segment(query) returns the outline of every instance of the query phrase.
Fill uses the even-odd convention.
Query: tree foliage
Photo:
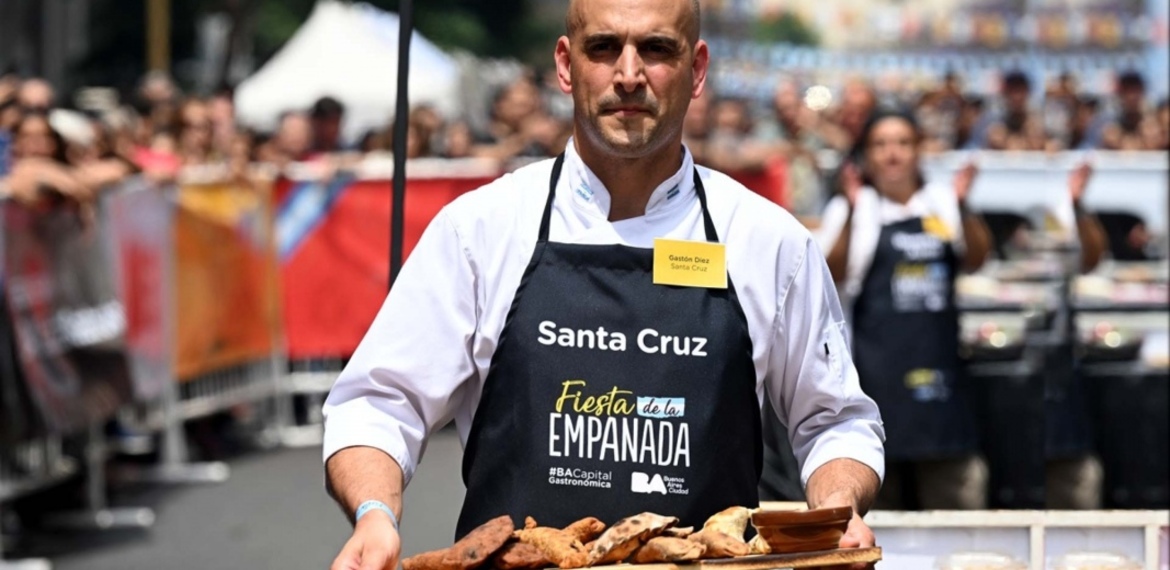
[[[481,56],[494,57],[513,57],[532,62],[546,62],[561,24],[534,17],[533,0],[414,0],[415,29],[444,49],[462,49]],[[198,24],[204,15],[226,12],[233,18],[232,27],[252,41],[241,44],[251,46],[257,63],[261,64],[277,52],[308,18],[317,0],[170,0],[171,22],[171,52],[177,78],[186,79],[183,64],[198,56]],[[72,63],[70,88],[88,84],[111,85],[129,91],[145,71],[146,47],[146,2],[127,2],[123,0],[93,0],[90,22],[90,52],[84,59]],[[398,13],[400,0],[364,0],[382,9]]]
[[[444,49],[462,49],[479,55],[495,57],[525,57],[542,43],[549,46],[547,26],[540,26],[532,17],[532,0],[414,0],[415,29]],[[289,38],[311,13],[315,0],[251,0],[257,2],[255,46],[261,59],[265,59],[277,50]],[[398,12],[400,0],[367,0],[370,4],[389,11]]]
[[[819,34],[799,16],[791,11],[786,10],[774,15],[768,15],[755,20],[753,27],[753,36],[755,40],[764,43],[783,43],[815,46],[820,42]]]

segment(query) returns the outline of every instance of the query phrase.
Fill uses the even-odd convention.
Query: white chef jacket
[[[384,451],[398,462],[408,483],[424,453],[427,437],[453,419],[465,446],[491,360],[516,291],[532,255],[548,193],[552,159],[522,168],[453,201],[436,216],[409,257],[377,317],[332,389],[325,404],[324,459],[347,446],[370,446]],[[758,395],[762,406],[765,385],[769,386],[773,406],[788,429],[805,485],[815,469],[835,458],[853,458],[884,476],[883,431],[877,406],[862,392],[843,333],[843,315],[826,264],[810,234],[790,214],[722,174],[700,167],[709,209],[721,241],[727,245],[727,269],[746,317],[753,350]],[[550,240],[563,243],[616,244],[650,249],[656,237],[705,241],[701,209],[693,183],[694,160],[686,149],[681,169],[652,192],[643,217],[608,222],[609,194],[598,178],[587,168],[570,142],[552,208]]]
[[[884,198],[872,187],[866,185],[859,192],[855,206],[851,227],[852,231],[845,280],[837,290],[846,308],[850,308],[861,292],[864,281],[873,260],[883,226],[913,218],[934,216],[945,225],[952,237],[950,242],[957,255],[962,256],[965,249],[965,244],[958,202],[951,185],[938,183],[927,185],[913,194],[909,201],[903,204]],[[824,255],[828,255],[835,244],[848,216],[848,202],[844,196],[836,195],[826,206],[816,238]]]

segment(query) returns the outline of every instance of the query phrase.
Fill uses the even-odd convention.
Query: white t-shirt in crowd
[[[848,310],[861,292],[863,283],[872,263],[882,227],[886,225],[913,218],[934,216],[945,225],[952,238],[951,243],[960,257],[966,249],[958,202],[952,187],[946,184],[928,184],[913,195],[907,203],[903,204],[884,198],[872,187],[866,186],[859,191],[853,215],[845,281],[838,288],[840,297]],[[816,237],[823,254],[827,256],[836,242],[848,217],[848,202],[844,196],[837,195],[827,204]]]
[[[349,446],[371,446],[385,451],[400,464],[408,482],[422,457],[428,436],[453,419],[465,445],[491,360],[519,283],[532,255],[549,187],[552,159],[524,167],[454,201],[436,216],[409,257],[382,309],[330,393],[325,406],[324,458]],[[876,405],[862,392],[843,333],[844,317],[825,262],[811,236],[791,215],[722,174],[699,167],[717,233],[727,248],[728,271],[747,319],[761,407],[766,385],[778,416],[787,427],[805,481],[820,466],[835,458],[853,458],[884,474],[883,430]],[[685,148],[682,168],[653,192],[643,217],[608,222],[609,195],[599,179],[584,165],[570,142],[553,205],[549,238],[556,243],[617,244],[650,249],[655,238],[705,240],[701,209],[693,184],[694,160]],[[515,335],[537,335],[536,331],[515,331]]]

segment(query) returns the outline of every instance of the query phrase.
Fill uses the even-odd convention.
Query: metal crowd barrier
[[[159,397],[128,406],[118,414],[121,422],[137,430],[160,433],[159,463],[153,466],[124,466],[116,471],[119,481],[173,484],[194,483],[218,483],[226,481],[230,475],[229,465],[221,461],[192,462],[184,428],[185,422],[226,411],[241,405],[254,405],[260,407],[264,425],[255,442],[264,447],[272,447],[279,442],[279,427],[288,423],[289,412],[284,400],[279,371],[283,366],[280,344],[274,339],[273,348],[268,355],[214,370],[180,381],[170,365],[155,368],[151,373],[165,378]],[[159,299],[169,345],[174,347],[178,328],[183,326],[170,287],[164,287]],[[174,188],[167,188],[168,228],[174,227],[174,210],[178,208],[178,191]],[[165,255],[163,271],[164,281],[172,283],[178,274],[174,255]],[[223,179],[200,174],[201,178],[189,180],[198,184],[214,183]]]
[[[47,570],[51,567],[46,559],[7,560],[5,556],[5,540],[3,534],[6,519],[3,508],[4,503],[48,487],[74,475],[77,471],[77,463],[71,458],[66,456],[63,450],[63,440],[59,437],[45,437],[22,442],[9,446],[0,446],[0,570]]]
[[[295,421],[285,424],[282,430],[281,438],[283,444],[292,447],[311,447],[320,445],[323,440],[323,420],[322,409],[325,398],[344,366],[345,358],[306,358],[302,359],[289,360],[287,372],[283,384],[287,396],[285,400],[290,407],[298,398],[304,404],[304,422],[299,424]]]
[[[81,473],[84,477],[84,505],[79,511],[46,513],[36,519],[46,529],[94,530],[151,527],[156,517],[151,509],[130,507],[110,508],[106,497],[108,483],[215,483],[225,481],[231,474],[226,462],[193,462],[184,427],[185,422],[246,405],[254,406],[257,429],[254,442],[265,448],[280,444],[282,427],[290,422],[291,410],[282,382],[285,365],[278,339],[269,353],[213,369],[179,382],[172,365],[177,326],[181,326],[169,284],[177,274],[172,230],[177,206],[176,190],[153,187],[136,178],[108,193],[108,197],[130,196],[146,202],[134,202],[120,214],[132,219],[150,217],[155,224],[132,228],[139,245],[152,244],[160,251],[157,274],[147,272],[155,290],[147,303],[159,319],[144,336],[161,339],[154,348],[135,347],[127,340],[127,354],[134,378],[135,398],[120,409],[115,420],[136,435],[111,439],[106,436],[104,421],[89,425],[78,433],[0,446],[0,504],[40,491]],[[107,465],[116,452],[143,455],[157,450],[159,462],[145,466]],[[0,570],[49,569],[47,560],[4,561],[4,543],[0,540]],[[124,309],[130,310],[127,284],[120,282]],[[111,204],[103,200],[102,223],[115,224],[106,207]],[[123,260],[117,254],[112,262],[120,279]],[[5,515],[0,511],[0,531],[7,527]],[[110,243],[116,250],[116,241],[131,234],[121,234]],[[129,448],[123,445],[127,440],[139,442]],[[156,208],[152,213],[133,208]]]

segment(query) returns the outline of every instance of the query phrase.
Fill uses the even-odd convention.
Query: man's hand
[[[845,533],[842,537],[839,543],[839,548],[867,548],[874,547],[876,543],[875,535],[863,520],[860,515],[855,512],[851,520]],[[865,570],[873,568],[873,564],[862,563],[849,566],[844,566],[834,567],[833,570]]]
[[[331,570],[397,570],[401,548],[400,537],[389,516],[384,512],[373,510],[364,515],[355,526],[353,534],[331,566]]]

